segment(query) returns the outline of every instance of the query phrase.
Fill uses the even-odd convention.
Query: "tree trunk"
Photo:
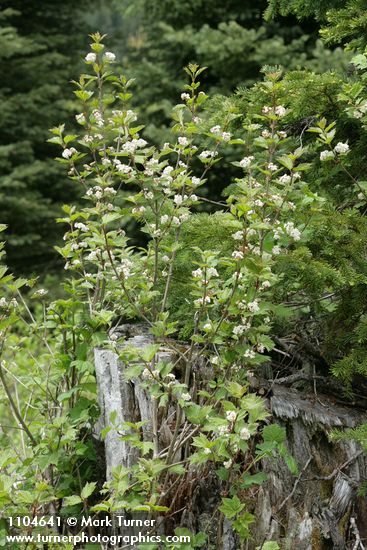
[[[355,442],[331,442],[328,437],[329,429],[352,427],[367,421],[367,415],[352,407],[339,405],[328,395],[304,394],[273,382],[271,389],[271,396],[266,398],[273,420],[286,428],[288,450],[296,461],[300,472],[298,476],[293,476],[282,458],[278,456],[261,461],[260,469],[268,475],[262,486],[241,496],[247,503],[248,510],[255,514],[256,522],[253,526],[253,539],[245,544],[245,549],[252,550],[268,540],[277,541],[282,549],[313,550],[332,548],[338,550],[349,548],[356,550],[364,548],[357,539],[367,540],[367,506],[365,497],[358,496],[358,490],[367,477],[367,459]],[[146,421],[143,437],[152,431],[152,400],[141,387],[138,380],[126,381],[123,377],[124,366],[113,351],[95,349],[95,360],[98,391],[101,414],[97,432],[109,425],[111,412],[115,412],[118,424],[125,421]],[[242,546],[226,521],[222,526],[220,540],[216,539],[218,522],[213,520],[213,513],[220,501],[221,484],[213,471],[208,470],[199,482],[193,467],[192,472],[193,488],[191,492],[192,505],[181,515],[180,524],[196,532],[203,530],[209,535],[207,549],[237,550]],[[122,441],[116,431],[111,430],[105,438],[106,476],[110,480],[112,468],[121,465],[128,467],[136,461],[136,454],[126,442]],[[145,327],[128,325],[121,329],[126,338],[125,343],[143,348],[153,341]],[[167,447],[171,433],[166,419],[162,419],[159,431],[159,444],[161,448]],[[162,350],[159,360],[173,360],[172,352]],[[170,530],[172,524],[164,526]]]

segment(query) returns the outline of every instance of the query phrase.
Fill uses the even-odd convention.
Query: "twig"
[[[313,458],[311,455],[302,469],[293,486],[293,488],[291,492],[282,502],[278,508],[276,512],[277,513],[281,510],[286,503],[294,494],[300,481],[303,474],[305,472]]]
[[[352,550],[356,550],[360,547],[361,550],[365,550],[365,547],[362,542],[357,525],[356,526],[356,521],[354,517],[350,517],[350,525],[356,540]]]
[[[356,460],[363,452],[361,449],[358,453],[346,461],[340,466],[339,467],[334,469],[332,473],[327,476],[320,476],[308,479],[301,480],[304,481],[329,481],[333,479],[337,474]]]

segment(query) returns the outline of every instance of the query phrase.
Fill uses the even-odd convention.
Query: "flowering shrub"
[[[282,86],[280,71],[268,71],[260,89],[265,103],[256,107],[239,131],[239,116],[229,111],[220,121],[212,119],[198,80],[203,69],[191,63],[186,69],[189,80],[173,113],[176,140],[155,148],[142,137],[143,128],[129,105],[131,81],[112,72],[115,55],[104,50],[103,37],[96,33],[85,60],[88,72],[74,83],[81,110],[76,116],[81,134],[67,134],[64,124],[52,130],[51,142],[62,148],[58,161],[65,166],[71,179],[84,190],[85,207],[65,206],[61,222],[67,224],[64,246],[59,248],[69,277],[66,287],[70,297],[45,305],[41,289],[32,295],[42,303],[39,322],[27,307],[11,301],[22,284],[3,280],[10,295],[1,304],[6,329],[15,320],[11,306],[31,318],[22,338],[38,338],[32,361],[34,383],[45,394],[46,406],[38,397],[29,421],[14,401],[11,408],[33,445],[16,459],[2,452],[2,466],[6,472],[2,503],[8,514],[45,511],[90,513],[145,510],[154,515],[175,510],[175,495],[184,492],[189,476],[200,479],[208,469],[215,471],[222,486],[222,500],[214,511],[220,540],[225,517],[243,542],[250,536],[250,526],[254,519],[243,499],[244,492],[265,479],[256,469],[262,459],[280,453],[294,474],[298,468],[287,452],[284,429],[270,423],[264,400],[250,390],[250,380],[273,351],[272,327],[274,320],[287,313],[280,300],[285,279],[284,258],[305,246],[312,237],[312,222],[320,217],[325,203],[306,183],[305,174],[311,165],[303,160],[307,151],[284,131],[289,110],[278,101]],[[103,488],[94,474],[92,432],[98,415],[91,353],[97,343],[111,346],[124,362],[132,365],[124,372],[127,379],[139,380],[154,401],[151,440],[141,438],[141,422],[119,426],[113,417],[110,424],[140,455],[130,470],[120,466]],[[227,186],[228,199],[214,214],[199,214],[208,173],[220,163],[223,147],[232,147],[239,160],[232,162],[239,175]],[[118,325],[126,321],[146,324],[155,342],[145,350],[120,347]],[[319,159],[342,162],[350,147],[342,141],[332,146],[333,128],[322,121],[314,129],[325,148]],[[171,410],[172,437],[165,449],[159,446],[159,419],[166,417]],[[220,227],[220,241],[203,240],[195,233]],[[159,361],[161,347],[170,348],[177,361]],[[289,293],[300,291],[297,279],[286,282]],[[139,230],[144,236],[144,246],[134,246],[134,236]],[[3,341],[13,354],[11,342],[3,331]],[[182,348],[177,339],[184,333],[186,341]],[[211,374],[209,378],[199,376],[202,368]],[[204,543],[205,535],[200,535],[196,545]],[[0,371],[6,389],[5,370]]]

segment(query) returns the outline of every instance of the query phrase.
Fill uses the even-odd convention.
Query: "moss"
[[[311,549],[314,550],[318,550],[322,549],[323,545],[323,538],[320,529],[316,527],[314,527],[312,531],[311,538],[310,543],[311,541]]]
[[[320,496],[323,501],[325,500],[329,500],[331,498],[333,489],[333,480],[325,480],[321,482],[320,487]]]

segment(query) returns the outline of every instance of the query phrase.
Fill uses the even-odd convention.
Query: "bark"
[[[273,420],[286,428],[288,452],[296,459],[299,470],[299,476],[292,475],[281,456],[264,460],[260,467],[268,476],[266,482],[256,490],[243,495],[249,510],[254,512],[256,519],[253,529],[253,539],[246,544],[246,549],[252,550],[268,540],[276,540],[282,549],[313,550],[333,548],[337,550],[348,548],[358,550],[367,538],[367,508],[366,499],[358,494],[358,490],[367,477],[367,459],[355,442],[331,442],[327,436],[332,428],[353,427],[367,420],[366,413],[350,406],[337,404],[334,398],[326,395],[305,394],[277,383],[263,383],[267,388],[261,392],[257,381],[255,390],[269,395],[267,401]],[[152,421],[152,401],[137,380],[127,382],[123,377],[124,366],[113,351],[95,349],[95,361],[99,400],[101,411],[98,431],[109,425],[111,412],[116,411],[118,422],[143,420],[147,422],[142,436],[151,439]],[[220,530],[220,541],[216,537],[218,523],[215,511],[221,499],[221,485],[214,472],[209,469],[199,479],[193,467],[188,478],[187,495],[182,495],[181,500],[190,499],[192,504],[180,515],[180,524],[196,532],[203,530],[208,533],[209,542],[206,549],[237,550],[241,547],[228,522],[224,522]],[[110,479],[112,469],[117,465],[131,466],[136,459],[136,455],[115,431],[110,431],[105,439],[106,475]],[[152,338],[143,326],[127,326],[122,329],[126,337],[125,343],[143,347],[151,343]],[[158,443],[160,449],[166,447],[172,435],[167,418],[160,421]],[[172,352],[163,350],[160,359],[172,360]],[[163,528],[172,529],[172,522],[168,521]]]

